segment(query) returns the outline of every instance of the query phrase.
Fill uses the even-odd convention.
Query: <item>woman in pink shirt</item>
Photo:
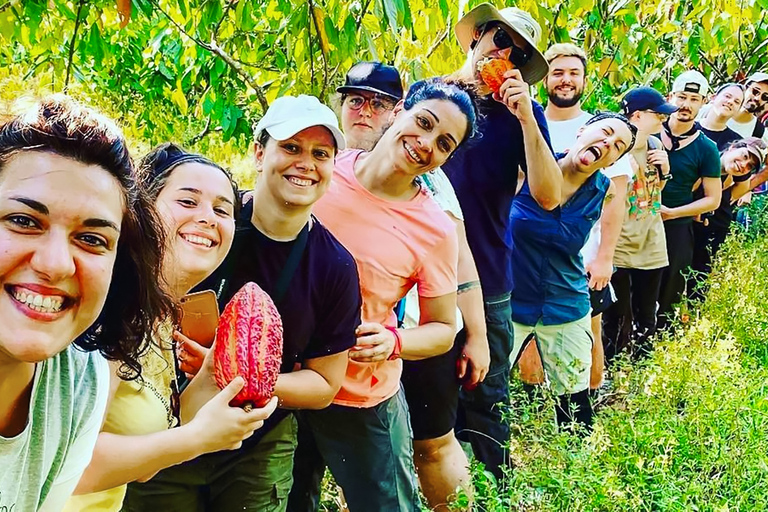
[[[357,331],[357,344],[350,352],[346,379],[332,405],[324,410],[303,412],[323,457],[344,491],[350,511],[375,510],[420,510],[407,408],[400,384],[403,359],[417,361],[440,355],[450,350],[455,336],[458,244],[455,225],[415,179],[446,162],[454,150],[474,134],[476,111],[472,97],[459,85],[434,79],[413,84],[405,99],[393,109],[392,124],[372,151],[350,150],[338,155],[333,181],[324,197],[315,205],[314,213],[352,254],[357,263],[363,297],[362,324]],[[393,307],[413,286],[417,286],[421,311],[420,326],[410,329],[398,329]]]

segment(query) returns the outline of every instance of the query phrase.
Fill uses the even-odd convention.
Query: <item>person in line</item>
[[[677,111],[677,107],[667,102],[662,94],[650,87],[635,87],[626,93],[621,102],[622,112],[637,129],[636,143],[630,153],[634,171],[624,203],[624,220],[614,256],[615,271],[611,279],[616,295],[616,301],[604,314],[603,334],[605,347],[606,363],[610,364],[619,352],[628,351],[635,357],[650,351],[649,341],[656,332],[656,312],[663,272],[668,263],[665,232],[661,214],[661,199],[662,189],[671,177],[668,156],[659,139],[652,135],[660,132],[669,115]]]
[[[140,359],[143,370],[141,379],[122,380],[119,366],[115,365],[111,376],[110,403],[93,458],[80,480],[74,497],[68,501],[65,512],[116,512],[121,509],[127,482],[145,480],[164,468],[192,459],[204,453],[236,448],[259,427],[276,406],[276,398],[265,408],[247,412],[228,405],[245,383],[238,378],[179,427],[179,420],[188,415],[176,409],[196,400],[189,395],[209,392],[199,386],[188,387],[180,399],[176,377],[177,366],[172,335],[174,326],[166,320],[149,349]],[[155,203],[164,226],[166,243],[162,268],[162,283],[177,305],[185,295],[218,267],[230,249],[234,235],[237,189],[228,172],[204,157],[187,152],[173,144],[167,143],[159,146],[146,155],[140,166],[142,183]],[[211,375],[203,370],[201,378],[213,384]]]
[[[401,386],[402,360],[421,361],[447,352],[454,345],[458,250],[456,226],[415,179],[445,162],[474,133],[476,114],[473,100],[460,86],[434,79],[415,83],[392,113],[392,124],[370,153],[353,149],[338,156],[332,185],[315,209],[317,215],[352,253],[359,269],[363,297],[362,324],[357,332],[357,344],[350,352],[346,380],[329,408],[304,412],[320,451],[336,481],[342,486],[350,511],[420,511],[407,404]],[[394,307],[413,286],[417,286],[421,311],[420,326],[409,329],[398,329]],[[451,368],[449,378],[454,376],[455,366]]]
[[[766,159],[766,145],[763,140],[755,137],[747,137],[730,143],[721,153],[721,168],[722,198],[719,206],[712,214],[698,220],[693,224],[694,240],[694,254],[692,265],[694,272],[689,278],[688,287],[690,298],[703,300],[705,288],[703,282],[711,271],[712,261],[730,231],[731,224],[734,219],[734,205],[737,200],[751,190],[751,178],[761,171]],[[698,187],[693,196],[699,197],[703,191]]]
[[[397,102],[403,98],[403,87],[399,71],[394,67],[378,62],[359,62],[352,66],[347,73],[344,85],[337,88],[340,98],[340,120],[348,148],[356,148],[371,151],[388,127],[391,113]]]
[[[728,123],[739,111],[744,100],[744,88],[739,84],[727,83],[720,86],[713,95],[710,103],[701,109],[701,114],[698,122],[701,131],[717,145],[719,151],[723,151],[733,142],[742,138],[740,134],[728,127]]]
[[[715,210],[720,203],[721,193],[719,154],[716,145],[700,131],[695,120],[708,91],[707,79],[698,71],[690,70],[679,75],[674,81],[668,101],[679,108],[663,125],[660,140],[667,151],[672,179],[667,183],[662,192],[661,214],[664,224],[669,263],[662,276],[658,313],[658,328],[667,327],[672,319],[673,307],[681,298],[686,286],[686,274],[689,270],[693,257],[694,244],[692,223],[695,216]],[[693,194],[694,185],[700,178],[704,192],[700,199],[694,199]]]
[[[457,339],[453,350],[429,363],[412,363],[404,361],[403,386],[410,413],[410,421],[413,433],[414,460],[421,489],[430,507],[442,511],[460,486],[472,494],[467,458],[453,432],[460,385],[475,386],[484,379],[490,360],[484,320],[482,297],[475,265],[466,240],[462,215],[453,189],[443,171],[439,167],[417,178],[419,185],[425,188],[457,225],[459,240],[458,292]],[[389,127],[390,109],[362,106],[357,111],[346,106],[356,91],[369,94],[367,103],[377,100],[372,94],[399,94],[398,100],[402,99],[399,72],[394,68],[378,63],[358,63],[350,69],[344,86],[337,90],[342,93],[341,123],[349,149],[369,149],[370,135],[370,127]],[[299,415],[299,445],[295,455],[294,484],[289,501],[289,511],[314,511],[318,507],[321,481],[326,467],[307,428]],[[436,389],[433,382],[427,383],[436,392],[426,395],[420,392],[422,378],[431,379],[430,372],[424,371],[425,365],[445,364],[445,383]],[[402,327],[409,328],[419,326],[418,292],[414,286],[405,299],[405,315]],[[455,379],[449,379],[453,368],[457,368]],[[435,422],[437,413],[445,420]],[[359,117],[365,117],[363,124]]]
[[[163,234],[151,203],[140,188],[123,135],[110,119],[62,94],[47,97],[0,124],[0,354],[0,509],[22,511],[60,511],[76,486],[90,460],[103,419],[109,388],[109,368],[104,358],[118,363],[128,377],[139,378],[142,370],[139,359],[153,333],[156,318],[173,314],[172,303],[159,286]]]
[[[745,81],[744,86],[745,91],[744,100],[739,110],[728,122],[728,126],[743,137],[747,137],[752,136],[761,138],[768,143],[768,136],[764,125],[757,119],[765,114],[768,103],[768,73],[762,72],[755,72]]]
[[[347,366],[348,350],[356,343],[355,330],[360,322],[361,298],[359,281],[354,259],[324,224],[311,214],[316,203],[329,189],[334,171],[334,157],[346,145],[335,114],[313,96],[282,97],[274,101],[255,127],[254,158],[259,176],[254,190],[238,216],[232,250],[216,271],[197,288],[215,290],[222,308],[246,282],[254,281],[273,299],[283,322],[283,360],[274,393],[279,400],[279,407],[258,431],[237,450],[209,454],[162,471],[149,482],[129,484],[123,511],[165,510],[172,511],[207,510],[212,512],[247,511],[285,511],[293,481],[293,461],[297,440],[297,423],[292,409],[321,409],[329,405],[341,386]],[[202,348],[192,340],[181,338],[184,345],[182,369],[193,374],[193,354]],[[199,375],[191,379],[190,388],[203,376]]]
[[[553,391],[558,398],[556,406],[557,422],[562,428],[574,421],[591,430],[593,415],[589,394],[589,387],[592,344],[588,282],[580,252],[592,227],[599,217],[605,203],[611,200],[613,185],[599,170],[614,163],[635,145],[636,128],[620,114],[602,113],[595,116],[585,125],[569,151],[558,161],[563,177],[562,197],[559,205],[552,209],[545,208],[532,195],[527,180],[513,203],[510,215],[511,223],[512,262],[515,279],[511,297],[515,344],[510,358],[515,361],[530,342],[534,343]]]
[[[607,204],[599,222],[594,225],[582,251],[586,271],[589,278],[590,299],[592,306],[591,326],[594,339],[590,383],[591,390],[599,388],[603,381],[604,355],[602,336],[602,314],[614,302],[610,281],[614,268],[614,254],[624,218],[624,205],[628,183],[634,174],[630,154],[626,154],[614,164],[600,170],[613,182],[615,197]],[[551,67],[544,84],[550,101],[545,109],[553,148],[557,152],[565,152],[575,143],[578,131],[593,116],[581,109],[581,97],[583,93],[587,59],[582,49],[570,43],[562,43],[551,46],[544,55]],[[567,94],[570,89],[574,91],[572,95]]]
[[[478,138],[458,151],[442,168],[452,183],[464,215],[468,242],[477,267],[484,303],[486,328],[491,360],[486,379],[474,389],[462,388],[456,428],[457,438],[471,443],[475,457],[501,481],[504,467],[510,467],[507,447],[510,437],[509,424],[503,418],[503,411],[509,407],[509,376],[513,334],[509,296],[513,281],[509,236],[509,210],[518,187],[518,177],[525,173],[532,195],[547,208],[554,208],[559,204],[562,175],[551,151],[546,121],[542,107],[530,98],[529,87],[546,76],[548,66],[538,47],[542,29],[529,13],[512,7],[499,10],[484,2],[470,11],[454,26],[454,32],[466,57],[465,64],[451,76],[477,87],[482,97],[479,104]],[[482,81],[477,65],[486,58],[509,59],[516,68],[507,72],[498,94],[492,94]]]

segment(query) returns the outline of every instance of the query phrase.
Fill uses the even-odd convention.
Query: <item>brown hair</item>
[[[113,122],[93,109],[84,106],[65,95],[57,94],[45,98],[20,114],[0,123],[0,174],[9,160],[22,151],[36,151],[49,152],[87,164],[100,166],[117,179],[122,189],[125,208],[113,274],[105,304],[95,323],[73,342],[84,350],[97,350],[108,359],[123,362],[122,371],[126,378],[137,378],[141,372],[139,357],[147,348],[158,320],[175,314],[172,300],[160,287],[160,265],[162,261],[163,231],[152,203],[138,185],[137,178],[123,135]]]

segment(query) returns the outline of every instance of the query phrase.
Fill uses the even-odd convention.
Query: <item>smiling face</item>
[[[185,163],[173,169],[164,187],[157,196],[156,205],[164,224],[166,235],[166,249],[163,265],[163,275],[173,291],[178,285],[186,287],[185,293],[212,273],[221,263],[231,247],[235,229],[234,208],[234,193],[228,178],[220,169],[200,163]]]
[[[437,99],[429,99],[414,104],[410,110],[404,110],[399,103],[393,114],[396,118],[382,140],[382,145],[385,139],[395,160],[395,166],[413,176],[424,174],[443,164],[466,135],[467,119],[456,104],[449,100]]]
[[[701,94],[689,92],[674,92],[670,94],[669,101],[672,105],[679,107],[679,108],[675,113],[671,114],[671,117],[676,119],[680,122],[684,123],[694,121],[704,103],[703,97]]]
[[[356,148],[371,151],[389,125],[390,115],[396,103],[394,100],[372,92],[359,90],[346,95],[341,107],[341,125],[349,149]]]
[[[744,100],[744,93],[740,87],[733,85],[735,86],[728,87],[719,92],[711,101],[713,111],[718,115],[729,119],[735,115],[739,110]]]
[[[597,170],[611,166],[618,160],[629,147],[632,142],[632,134],[628,126],[622,120],[609,118],[600,120],[585,126],[577,138],[575,146],[569,154],[573,159],[580,172],[591,174]]]
[[[478,83],[482,83],[478,68],[478,63],[482,60],[488,58],[497,58],[509,60],[512,48],[498,48],[494,42],[494,35],[499,30],[504,31],[510,36],[512,41],[515,46],[530,53],[530,44],[521,36],[514,31],[501,24],[496,24],[486,28],[486,30],[476,30],[475,35],[476,45],[472,53],[471,65]]]
[[[577,56],[562,56],[552,60],[550,64],[550,70],[545,79],[545,85],[549,99],[555,106],[562,108],[567,108],[576,105],[580,100],[583,94],[585,83],[585,78],[583,62]]]
[[[331,181],[334,167],[335,145],[333,136],[327,128],[320,126],[314,126],[303,130],[281,142],[270,137],[264,146],[257,143],[255,149],[256,164],[261,173],[256,185],[257,188],[265,186],[276,201],[292,207],[309,207],[322,197]]]
[[[742,109],[754,115],[758,115],[764,112],[766,107],[768,104],[768,83],[764,82],[752,82],[747,86]]]
[[[734,176],[744,176],[749,174],[756,170],[759,164],[756,157],[749,152],[747,148],[743,147],[730,149],[722,154],[721,159],[722,166],[725,172]]]
[[[46,152],[26,151],[13,156],[0,171],[0,326],[0,361],[39,362],[59,353],[95,322],[104,305],[110,285],[123,215],[124,203],[123,191],[117,179],[100,166],[84,164],[69,158]]]

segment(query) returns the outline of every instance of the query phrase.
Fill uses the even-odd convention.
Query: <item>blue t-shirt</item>
[[[342,244],[315,218],[309,231],[306,247],[296,270],[281,301],[276,304],[283,323],[283,351],[281,373],[288,373],[294,370],[296,364],[302,364],[305,360],[335,354],[351,348],[356,342],[355,331],[361,320],[362,299],[355,260]],[[220,267],[196,289],[212,289],[218,292],[223,278],[230,281],[219,300],[219,309],[223,309],[232,296],[247,282],[254,281],[270,296],[274,295],[276,285],[296,240],[281,242],[270,239],[255,228],[250,220],[253,209],[253,200],[241,209],[232,249]],[[289,410],[277,409],[261,428],[243,443],[243,447],[254,445],[281,420],[290,414]]]
[[[577,320],[587,315],[590,309],[588,283],[580,251],[584,245],[592,227],[599,219],[605,197],[611,182],[602,172],[596,172],[581,186],[565,204],[550,211],[543,209],[531,195],[527,181],[523,186],[519,195],[513,202],[510,217],[512,268],[515,277],[511,300],[513,321],[533,327],[540,321],[545,325],[557,325]]]
[[[462,146],[442,167],[453,185],[464,215],[468,242],[477,266],[484,296],[489,297],[507,293],[512,289],[511,248],[509,244],[509,212],[516,191],[518,178],[518,166],[527,172],[521,124],[505,105],[489,98],[481,101],[478,123],[479,136]],[[543,108],[534,101],[533,111],[541,132],[549,145],[549,134]]]

